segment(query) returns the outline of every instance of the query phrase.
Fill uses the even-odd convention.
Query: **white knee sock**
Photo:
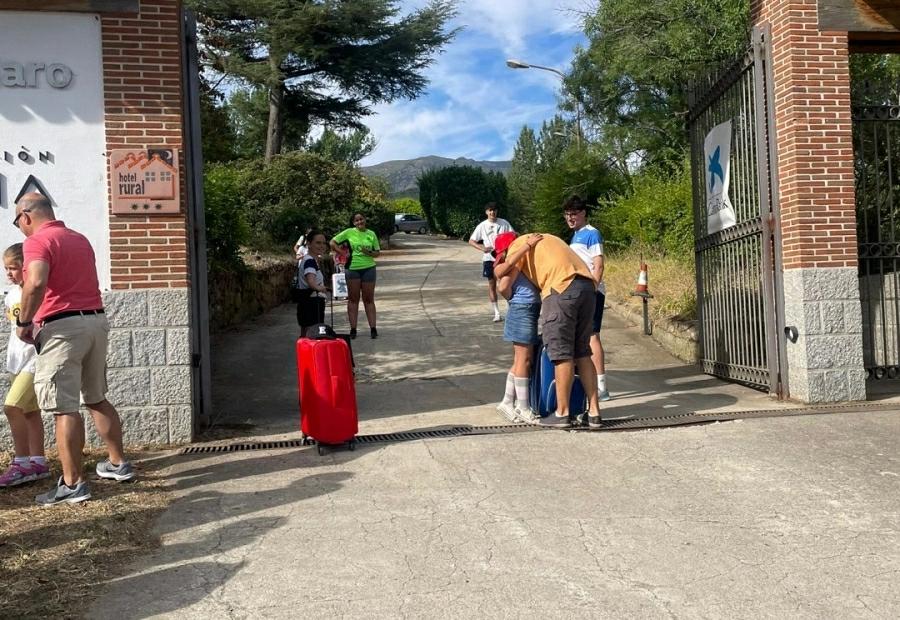
[[[498,302],[493,302],[491,303],[492,307],[493,311],[494,311],[495,315],[499,314],[499,309]]]
[[[529,384],[529,379],[527,378],[514,378],[516,398],[517,401],[516,406],[522,409],[530,409]]]
[[[602,394],[607,391],[606,378],[605,374],[597,375],[597,388],[598,394]]]
[[[516,385],[515,383],[516,379],[512,373],[513,372],[509,372],[507,376],[505,388],[505,392],[503,400],[503,403],[511,405],[514,403],[516,396]]]

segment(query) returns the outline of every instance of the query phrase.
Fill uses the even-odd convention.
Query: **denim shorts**
[[[506,314],[503,337],[504,341],[522,344],[540,344],[541,340],[539,336],[537,327],[541,309],[541,303],[510,303]]]

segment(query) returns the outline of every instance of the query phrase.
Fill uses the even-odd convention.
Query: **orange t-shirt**
[[[592,280],[590,271],[582,260],[567,243],[558,237],[548,234],[543,234],[542,240],[515,265],[531,281],[540,288],[542,300],[548,297],[552,289],[560,293],[564,291],[578,274]],[[507,257],[520,248],[526,243],[529,235],[522,235],[513,241],[507,252]]]

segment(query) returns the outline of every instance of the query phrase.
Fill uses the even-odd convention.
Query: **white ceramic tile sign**
[[[0,11],[1,34],[0,39],[0,218],[0,253],[11,244],[23,241],[23,236],[12,224],[17,197],[30,191],[38,191],[48,196],[54,205],[57,217],[89,238],[96,252],[101,288],[109,288],[109,227],[100,21],[96,14]]]

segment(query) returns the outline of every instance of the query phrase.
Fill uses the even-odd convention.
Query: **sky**
[[[451,158],[465,157],[477,160],[509,160],[523,125],[537,129],[556,114],[561,81],[555,73],[537,69],[512,69],[506,66],[506,59],[514,59],[567,72],[574,55],[573,48],[587,41],[580,29],[579,16],[570,9],[586,10],[584,0],[460,0],[458,16],[451,25],[464,27],[424,73],[430,82],[425,93],[415,101],[400,101],[374,107],[375,114],[364,119],[379,143],[375,151],[359,163],[366,166],[388,161],[434,155]],[[425,4],[424,0],[407,0],[402,4],[405,14]]]

